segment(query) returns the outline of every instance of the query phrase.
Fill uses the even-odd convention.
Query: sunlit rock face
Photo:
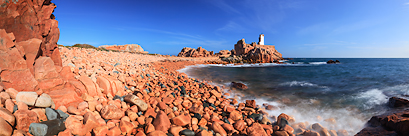
[[[32,71],[33,64],[34,60],[33,61],[32,57],[38,58],[40,56],[52,57],[51,58],[56,66],[61,66],[62,64],[60,54],[58,49],[57,42],[59,39],[59,33],[58,22],[53,14],[52,14],[57,5],[51,3],[51,0],[2,0],[0,3],[0,22],[0,29],[4,29],[8,33],[13,33],[15,40],[17,44],[21,43],[21,45],[24,49],[28,49],[30,55],[25,55],[26,59],[30,60],[28,63],[28,68]],[[26,42],[33,42],[33,44],[29,44]],[[30,59],[26,58],[30,56]],[[38,42],[40,45],[38,47]]]

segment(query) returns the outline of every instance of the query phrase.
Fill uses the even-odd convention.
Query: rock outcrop
[[[201,47],[199,47],[196,49],[191,48],[187,47],[186,47],[181,50],[181,51],[178,55],[178,57],[209,57],[214,55],[214,52],[212,51],[208,51],[205,49]]]
[[[266,63],[270,63],[276,61],[274,60],[278,60],[282,59],[282,54],[278,52],[275,48],[275,46],[267,45],[258,45],[254,42],[251,44],[247,44],[245,43],[245,39],[240,39],[234,46],[234,55],[241,56],[242,56],[243,60],[246,60],[247,62]]]
[[[138,53],[147,54],[148,52],[143,50],[143,49],[140,45],[136,44],[127,44],[123,45],[104,45],[99,47],[102,48],[109,50],[123,52]]]
[[[58,49],[57,42],[59,38],[59,33],[58,22],[53,14],[52,14],[57,5],[51,3],[51,0],[14,0],[10,1],[8,0],[4,0],[0,2],[0,29],[4,29],[8,33],[12,33],[15,37],[15,41],[17,44],[21,55],[26,57],[26,62],[29,69],[33,72],[32,68],[34,63],[33,58],[38,58],[39,56],[43,56],[50,57],[54,62],[57,67],[62,65],[60,54]]]
[[[217,52],[215,55],[221,57],[228,57],[232,54],[231,51],[227,50],[220,50],[218,54]]]
[[[409,109],[407,109],[409,105],[408,106],[409,101],[405,99],[395,97],[391,97],[388,104],[392,109],[394,111],[389,111],[389,112],[381,115],[375,116],[374,116],[367,122],[366,127],[356,134],[356,136],[385,135],[409,135]]]

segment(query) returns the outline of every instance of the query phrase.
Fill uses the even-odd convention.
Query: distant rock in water
[[[197,49],[186,47],[184,47],[178,55],[178,57],[210,57],[214,55],[214,52],[212,51],[208,51],[205,49],[201,47],[198,47]]]
[[[234,89],[235,88],[243,90],[248,89],[248,87],[244,84],[242,83],[232,82],[231,85]]]
[[[99,47],[102,48],[109,50],[122,52],[139,53],[147,54],[148,52],[143,50],[143,49],[140,45],[136,44],[127,44],[123,45],[103,45]]]
[[[341,62],[338,60],[334,60],[336,61],[330,60],[326,62],[328,63],[326,64],[339,64]]]

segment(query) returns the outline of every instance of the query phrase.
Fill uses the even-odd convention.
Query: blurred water
[[[332,129],[345,129],[354,134],[361,129],[366,121],[372,116],[382,113],[389,109],[385,106],[390,96],[407,97],[409,94],[409,59],[337,59],[342,63],[338,64],[325,64],[329,59],[306,58],[304,59],[296,59],[285,61],[285,64],[256,64],[234,65],[202,65],[190,67],[182,70],[191,77],[213,81],[214,83],[227,85],[233,81],[237,82],[241,82],[247,85],[250,89],[236,92],[246,95],[243,99],[257,99],[259,105],[266,103],[278,106],[278,110],[268,111],[272,114],[277,116],[283,112],[294,116],[298,122],[307,121],[310,123],[318,122],[328,126]],[[334,118],[338,120],[336,125],[323,121],[327,118]],[[292,102],[287,103],[283,103],[283,98]]]

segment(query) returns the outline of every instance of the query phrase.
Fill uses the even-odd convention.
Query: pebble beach
[[[329,130],[317,123],[298,122],[290,115],[283,113],[279,115],[268,115],[267,110],[274,110],[273,106],[267,104],[257,103],[253,100],[245,100],[240,102],[228,93],[232,90],[227,86],[215,86],[209,81],[199,81],[177,71],[187,66],[216,61],[219,58],[197,58],[167,57],[159,55],[149,55],[118,52],[97,51],[92,49],[72,48],[60,48],[63,67],[69,67],[76,80],[87,76],[92,81],[90,85],[84,84],[86,89],[93,88],[87,86],[95,86],[96,97],[86,93],[81,96],[83,101],[68,107],[62,106],[56,108],[70,115],[66,120],[66,128],[60,135],[160,135],[201,135],[219,135],[223,136],[230,135],[250,135],[254,136],[265,135],[305,135],[349,135],[345,130]],[[111,88],[107,87],[110,83],[103,84],[100,78],[112,79]],[[125,87],[113,87],[115,82]]]

